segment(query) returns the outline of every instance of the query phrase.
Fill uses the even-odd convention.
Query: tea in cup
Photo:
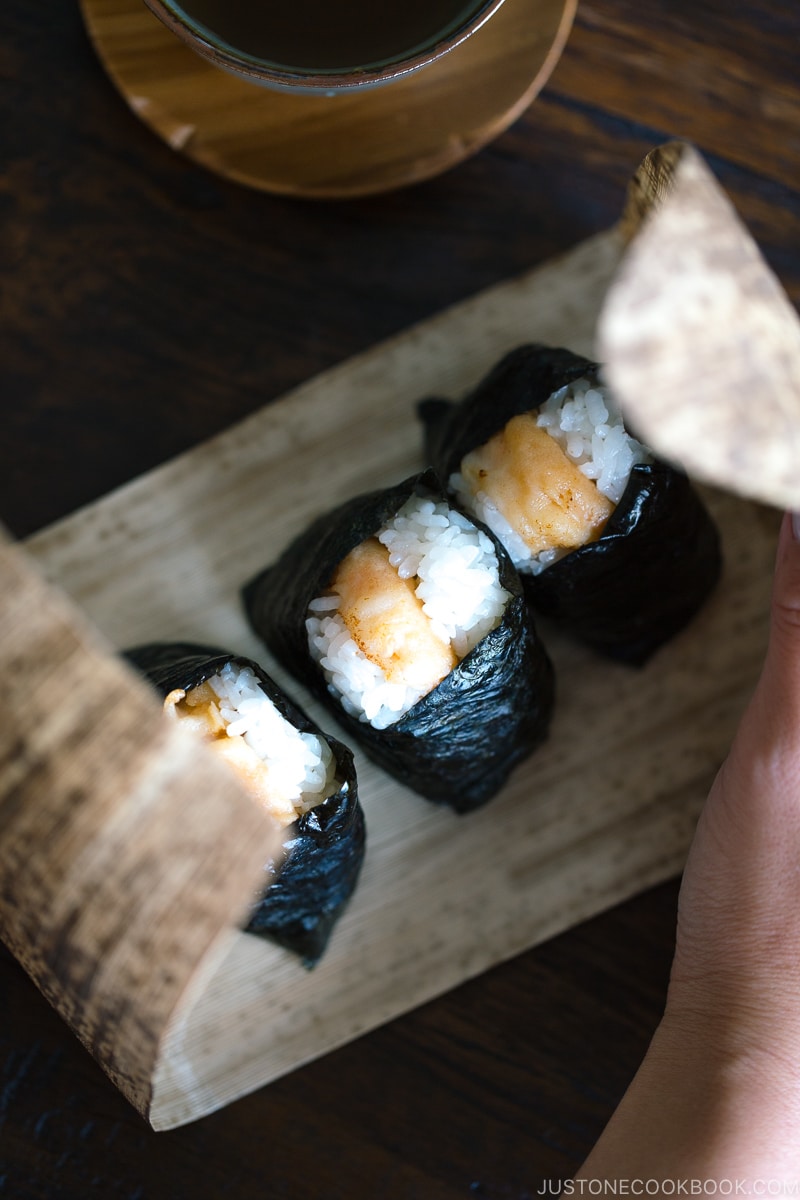
[[[258,83],[284,90],[315,92],[335,92],[372,86],[394,80],[435,61],[479,29],[502,4],[501,0],[287,0],[145,0],[149,8],[180,38],[216,65]]]

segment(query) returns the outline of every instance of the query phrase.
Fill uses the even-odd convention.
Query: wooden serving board
[[[640,671],[613,665],[542,627],[557,672],[558,702],[550,739],[486,808],[461,818],[412,794],[357,754],[360,788],[368,824],[367,860],[358,889],[319,966],[309,973],[291,954],[238,930],[209,982],[171,1023],[157,1064],[150,1120],[164,1129],[201,1116],[680,870],[700,807],[758,672],[765,644],[776,525],[773,514],[726,494],[706,491],[707,501],[722,531],[726,569],[719,589],[693,623]],[[280,670],[244,624],[237,590],[315,515],[356,492],[396,482],[424,465],[414,403],[425,394],[461,395],[510,347],[534,339],[591,354],[597,312],[619,261],[622,240],[612,230],[516,280],[504,283],[322,375],[228,431],[32,538],[26,546],[49,577],[65,588],[112,643],[121,647],[149,639],[201,639],[257,658],[333,733],[332,721]]]

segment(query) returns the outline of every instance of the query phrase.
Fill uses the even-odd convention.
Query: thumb
[[[786,513],[782,522],[778,544],[773,584],[770,633],[766,666],[772,678],[773,685],[791,693],[797,689],[800,702],[800,513]],[[790,693],[783,698],[789,701]]]
[[[767,653],[757,689],[757,700],[763,717],[768,721],[773,737],[788,739],[785,744],[800,743],[800,514],[786,513],[782,523],[778,543],[773,582],[770,627]]]

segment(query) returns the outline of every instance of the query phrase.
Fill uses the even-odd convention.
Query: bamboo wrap
[[[367,856],[360,883],[320,965],[310,972],[279,947],[234,929],[273,841],[261,815],[207,757],[161,724],[158,704],[107,648],[163,639],[210,641],[275,667],[244,622],[237,587],[272,560],[318,511],[372,487],[387,487],[424,466],[415,404],[423,395],[462,396],[506,352],[526,340],[561,345],[590,356],[610,305],[628,312],[610,365],[630,368],[623,398],[638,417],[631,380],[654,380],[647,338],[648,305],[634,255],[661,213],[670,221],[684,147],[639,174],[622,227],[596,236],[561,257],[481,293],[318,377],[208,442],[28,540],[28,558],[6,543],[0,559],[0,655],[5,679],[0,712],[0,934],[121,1089],[156,1128],[170,1128],[211,1111],[681,869],[701,805],[761,667],[767,632],[777,516],[742,498],[743,486],[703,492],[723,539],[725,570],[720,586],[690,627],[635,674],[601,661],[554,631],[548,637],[560,694],[549,741],[488,807],[465,820],[426,804],[358,754],[359,794],[367,817]],[[722,411],[736,379],[723,371],[705,382]],[[738,220],[712,179],[713,205],[740,237]],[[674,369],[658,392],[663,414],[676,402]],[[327,722],[301,690],[287,688],[325,729]],[[42,581],[34,561],[69,594],[76,607]],[[672,278],[647,284],[660,306]]]
[[[606,366],[606,377],[634,429],[663,457],[679,463],[696,479],[785,509],[800,507],[800,320],[783,288],[700,154],[689,145],[670,143],[650,153],[632,183],[621,230],[631,240],[606,297],[598,326],[598,354]]]
[[[62,595],[46,583],[21,552],[4,537],[0,546],[0,658],[4,680],[0,700],[0,935],[38,986],[137,1109],[147,1116],[159,1049],[166,1026],[204,959],[248,908],[261,867],[274,845],[273,827],[223,768],[179,729],[164,722],[159,705],[147,689],[108,649]]]

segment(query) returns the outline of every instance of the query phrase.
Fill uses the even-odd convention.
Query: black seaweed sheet
[[[253,907],[246,931],[270,938],[300,956],[309,968],[322,956],[335,924],[356,886],[365,851],[365,820],[358,796],[356,773],[350,749],[321,731],[256,662],[220,649],[188,643],[152,643],[127,650],[124,655],[153,685],[163,698],[176,687],[186,690],[196,687],[230,663],[253,670],[263,691],[286,720],[301,732],[313,733],[325,740],[333,752],[341,785],[338,791],[300,817],[284,831],[282,863],[266,863],[267,886]]]
[[[566,555],[537,575],[521,574],[527,600],[536,612],[551,619],[594,650],[622,662],[639,666],[690,621],[718,582],[722,563],[719,534],[702,502],[684,473],[660,461],[634,466],[627,487],[599,539]],[[599,366],[567,350],[532,344],[518,347],[503,358],[469,395],[457,403],[437,398],[422,400],[417,409],[425,427],[425,450],[429,462],[444,481],[457,471],[464,456],[497,434],[513,416],[539,408],[557,390],[584,376],[597,382]]]
[[[489,800],[503,784],[513,768],[545,738],[553,706],[554,686],[553,669],[528,613],[518,575],[497,541],[501,583],[511,594],[502,622],[467,655],[438,686],[388,729],[378,730],[346,713],[329,689],[322,671],[309,654],[305,621],[310,601],[326,591],[338,563],[357,545],[375,533],[414,493],[442,500],[442,487],[433,472],[424,472],[386,490],[362,494],[320,517],[288,547],[277,563],[265,569],[243,591],[244,606],[252,626],[281,663],[333,712],[341,725],[385,771],[430,800],[466,813]]]

